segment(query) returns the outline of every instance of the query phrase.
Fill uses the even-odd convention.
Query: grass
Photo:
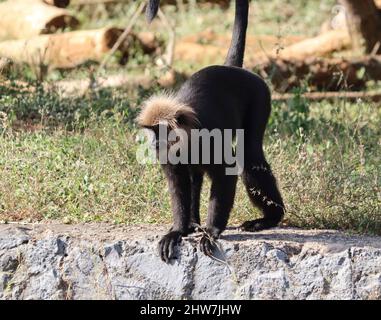
[[[158,88],[154,87],[148,91],[141,88],[135,89],[104,90],[78,98],[63,98],[53,91],[46,91],[36,85],[34,93],[2,86],[0,81],[0,221],[41,221],[55,219],[68,223],[87,221],[106,221],[129,224],[144,223],[170,223],[171,212],[165,179],[158,165],[139,165],[134,155],[139,145],[134,119],[141,101]],[[310,103],[297,96],[287,103],[275,103],[265,139],[266,154],[281,187],[287,210],[284,225],[307,228],[331,228],[369,234],[381,234],[381,110],[377,104],[363,101],[352,103],[345,101]],[[334,1],[258,0],[251,5],[249,34],[271,34],[281,36],[287,34],[313,35],[317,33],[322,22],[330,17]],[[225,33],[231,31],[234,9],[230,8],[226,13],[213,6],[209,9],[196,7],[172,15],[173,8],[165,7],[166,12],[176,23],[176,32],[181,36],[211,28],[217,32]],[[117,4],[107,13],[102,9],[80,11],[81,28],[92,28],[113,24],[125,26],[127,17],[132,10],[130,5]],[[261,214],[251,206],[240,181],[229,225],[236,225]],[[149,70],[152,74],[154,66],[149,57],[134,56],[123,71],[128,73]],[[47,80],[88,77],[88,66],[71,71],[53,71]],[[9,77],[33,80],[33,75],[28,68],[21,68]],[[209,182],[203,188],[201,210],[202,218],[206,216]],[[178,62],[176,68],[197,70],[200,66],[191,66]],[[165,37],[156,20],[150,28]],[[111,63],[105,75],[121,69]],[[138,30],[146,29],[145,20],[138,22]],[[227,18],[221,23],[221,15],[225,13]]]
[[[137,129],[133,122],[139,102],[149,93],[142,91],[121,92],[108,90],[80,99],[61,99],[52,92],[7,94],[6,89],[2,88],[1,108],[0,161],[0,220],[31,220],[56,219],[66,222],[93,221],[109,221],[119,223],[167,223],[171,221],[171,213],[165,180],[158,165],[139,165],[134,155],[140,143],[136,141]],[[299,98],[287,103],[275,104],[267,133],[265,144],[267,156],[279,181],[288,211],[285,221],[285,225],[313,228],[333,228],[373,234],[381,234],[381,185],[380,147],[381,119],[380,109],[369,103],[361,102],[352,104],[345,102],[331,104],[326,102],[309,104]],[[260,215],[258,211],[252,208],[240,182],[230,223],[233,225]],[[204,219],[206,214],[209,183],[204,186],[201,212]]]

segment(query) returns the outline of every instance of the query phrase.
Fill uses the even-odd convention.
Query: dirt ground
[[[50,233],[57,235],[64,235],[78,239],[91,241],[97,238],[97,241],[106,242],[117,240],[125,240],[158,239],[169,229],[169,225],[136,225],[132,226],[111,224],[107,223],[96,223],[64,224],[52,222],[48,223],[35,223],[31,224],[25,223],[14,223],[0,224],[0,238],[7,234],[11,234],[19,232],[25,233],[37,240],[44,237]],[[295,243],[303,245],[307,245],[316,248],[324,248],[330,251],[343,250],[344,247],[367,247],[381,248],[381,237],[351,235],[346,233],[332,230],[305,230],[293,228],[277,228],[255,233],[243,232],[235,228],[228,228],[221,236],[222,240],[237,242],[243,242],[253,240],[264,241],[268,241],[276,243]],[[201,236],[201,233],[196,233],[187,237],[196,240]]]

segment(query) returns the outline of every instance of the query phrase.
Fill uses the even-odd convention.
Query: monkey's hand
[[[177,245],[181,242],[182,234],[181,232],[177,231],[171,231],[163,237],[159,242],[158,247],[159,253],[161,258],[163,262],[169,263],[170,259],[174,258],[174,250]]]
[[[213,253],[216,248],[217,248],[217,244],[216,241],[217,237],[214,236],[207,232],[205,233],[204,233],[200,241],[200,249],[205,255],[209,257],[213,257]]]

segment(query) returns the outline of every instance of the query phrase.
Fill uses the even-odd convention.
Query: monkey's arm
[[[207,225],[205,232],[200,241],[200,248],[202,252],[208,256],[213,256],[213,251],[215,247],[215,241],[225,229],[227,224],[230,212],[233,206],[237,180],[237,175],[225,175],[225,168],[222,166],[215,166],[213,172],[209,172],[209,175],[212,181],[209,206],[208,210]]]
[[[195,225],[194,224],[200,225],[200,215],[199,211],[200,205],[200,196],[203,180],[203,173],[199,172],[191,172],[190,176],[191,180],[191,207],[190,230],[192,233],[195,229]]]
[[[169,232],[163,237],[159,243],[159,252],[162,260],[168,262],[174,255],[174,247],[181,241],[181,237],[188,234],[189,230],[190,218],[191,190],[190,174],[187,166],[179,164],[178,165],[164,164],[162,166],[167,179],[171,200],[173,215],[173,225]]]

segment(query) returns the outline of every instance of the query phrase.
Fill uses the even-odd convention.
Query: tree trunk
[[[339,0],[346,10],[350,30],[355,47],[364,46],[366,53],[381,53],[381,19],[378,8],[373,0]]]
[[[27,39],[2,41],[0,44],[0,56],[7,58],[16,63],[27,63],[34,67],[59,68],[73,68],[89,60],[100,61],[106,53],[110,50],[117,40],[122,31],[121,29],[113,28],[104,28],[93,30],[84,30],[48,35],[42,35]]]
[[[8,59],[15,63],[26,63],[32,66],[34,69],[42,67],[46,69],[62,68],[73,68],[87,61],[101,61],[114,45],[123,31],[122,29],[114,28],[103,28],[92,30],[82,30],[49,35],[42,35],[26,39],[0,41],[0,56]],[[154,52],[159,45],[153,33],[143,32],[136,34],[131,34],[119,48],[122,54],[127,55],[129,48],[133,41],[142,48],[143,52],[149,54]],[[1,70],[1,59],[0,61],[0,72]]]
[[[334,52],[348,48],[351,46],[351,40],[347,30],[331,30],[315,37],[306,39],[288,46],[281,50],[275,48],[273,52],[259,53],[252,57],[247,59],[247,65],[251,65],[260,64],[271,59],[281,59],[291,61],[301,61],[315,57],[322,57],[330,55]]]

